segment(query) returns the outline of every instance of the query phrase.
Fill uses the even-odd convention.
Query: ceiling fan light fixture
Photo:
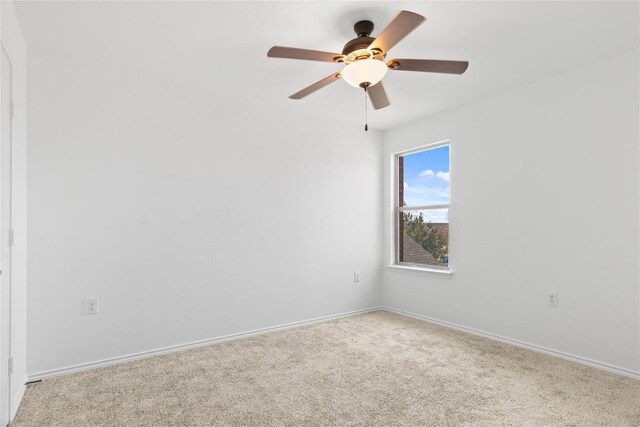
[[[341,73],[342,79],[352,86],[357,87],[363,87],[363,84],[369,83],[367,86],[372,86],[381,81],[388,71],[387,65],[382,61],[375,59],[364,59],[346,65]]]

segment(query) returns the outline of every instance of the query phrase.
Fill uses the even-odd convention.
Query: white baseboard
[[[23,397],[26,390],[26,379],[20,383],[20,387],[18,391],[14,397],[11,403],[11,407],[10,420],[11,422],[15,417],[16,415]]]
[[[521,341],[486,332],[463,326],[425,316],[412,313],[386,306],[382,306],[382,310],[413,318],[471,334],[483,337],[522,348],[542,353],[577,363],[617,374],[635,379],[640,380],[640,372],[600,362],[583,357],[551,349]]]
[[[301,326],[318,323],[375,311],[379,311],[383,308],[377,306],[370,308],[310,319],[243,332],[202,340],[126,355],[110,358],[44,371],[33,373],[28,375],[28,381],[35,381],[61,375],[93,369],[161,355],[214,344],[262,334],[269,332],[284,330]]]
[[[295,322],[233,334],[157,349],[80,364],[29,374],[28,381],[35,381],[56,376],[98,368],[185,350],[248,337],[276,331],[289,329],[310,324],[318,323],[375,311],[382,310],[413,318],[490,339],[574,362],[635,379],[640,380],[640,372],[600,362],[536,345],[459,325],[385,306],[379,306]],[[11,416],[13,418],[25,391],[23,386],[15,399]]]

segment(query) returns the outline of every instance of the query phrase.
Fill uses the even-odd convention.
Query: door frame
[[[0,298],[2,291],[1,287],[9,288],[4,292],[9,303],[0,302],[0,382],[6,383],[6,396],[2,395],[2,390],[0,386],[0,425],[5,426],[9,423],[12,411],[11,374],[9,370],[9,361],[12,357],[11,343],[12,339],[12,289],[11,264],[12,250],[9,236],[2,236],[2,228],[11,229],[12,189],[12,164],[13,122],[13,65],[9,54],[3,43],[0,42],[1,50],[0,55],[5,56],[10,70],[9,87],[9,118],[8,122],[9,130],[8,153],[2,150],[2,143],[0,139],[0,208],[2,204],[3,199],[8,200],[9,206],[7,211],[9,218],[2,218],[2,213],[0,209],[0,224],[4,226],[7,220],[9,226],[0,228],[0,246],[8,242],[7,248],[0,248],[8,250],[8,265],[3,265],[0,256]],[[2,169],[3,155],[9,155],[8,171]],[[4,193],[4,182],[2,182],[5,177],[9,180],[8,194]]]

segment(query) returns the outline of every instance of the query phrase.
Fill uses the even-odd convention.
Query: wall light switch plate
[[[97,297],[92,299],[85,299],[84,302],[84,306],[83,313],[86,314],[98,314],[98,301]]]
[[[354,274],[353,279],[354,283],[359,283],[360,281],[360,273],[359,271],[355,271]]]

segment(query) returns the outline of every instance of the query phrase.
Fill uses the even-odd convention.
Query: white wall
[[[1,9],[1,34],[2,42],[12,63],[12,95],[15,106],[15,113],[12,125],[12,223],[14,231],[15,243],[12,250],[11,323],[11,355],[14,360],[14,370],[11,380],[11,419],[15,413],[24,392],[24,384],[27,378],[26,364],[27,360],[27,331],[26,327],[27,317],[26,307],[27,301],[26,277],[27,253],[26,246],[27,242],[26,189],[26,77],[26,47],[12,1],[2,1],[0,5]]]
[[[640,372],[639,239],[639,52],[631,52],[418,122],[384,133],[384,183],[390,182],[390,153],[445,139],[451,139],[451,180],[452,184],[450,262],[454,272],[451,279],[412,275],[385,268],[383,274],[383,300],[386,306],[581,357],[636,373]],[[387,184],[384,194],[385,261],[391,259],[390,223],[390,190]],[[549,291],[559,292],[559,308],[546,307],[545,294]]]
[[[33,51],[29,55],[29,210],[28,373],[35,375],[67,366],[378,305],[382,278],[384,304],[395,308],[556,350],[637,373],[640,368],[639,291],[638,52],[624,55],[384,133],[385,147],[381,150],[381,134],[301,116],[293,103],[287,111],[269,110],[250,100],[229,99],[155,76],[152,71]],[[389,163],[391,152],[450,138],[452,157],[451,264],[455,273],[450,280],[400,273],[379,267],[390,259],[390,214]],[[81,315],[83,298],[99,297],[100,315]],[[544,304],[547,291],[559,292],[560,307],[551,309]],[[361,270],[362,284],[352,284],[353,270]]]
[[[287,111],[268,110],[243,99],[223,99],[217,94],[154,76],[153,71],[34,52],[29,55],[29,246],[29,374],[36,374],[72,365],[375,306],[380,304],[381,216],[381,133],[325,121],[299,116],[295,104]],[[99,297],[100,314],[82,315],[83,298]],[[361,271],[361,283],[353,284],[353,271]]]

